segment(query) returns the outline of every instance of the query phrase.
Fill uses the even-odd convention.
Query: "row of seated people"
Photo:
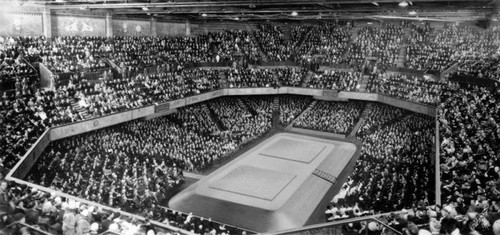
[[[256,44],[251,39],[249,32],[241,30],[229,30],[222,32],[211,32],[193,37],[175,37],[147,38],[136,37],[132,38],[126,37],[114,41],[118,41],[117,45],[123,45],[119,42],[123,40],[129,49],[122,49],[121,53],[121,57],[114,60],[123,66],[132,66],[137,65],[145,58],[152,61],[145,66],[150,66],[155,65],[163,61],[169,63],[179,63],[183,64],[188,63],[211,62],[226,62],[234,61],[237,55],[244,54],[248,60],[253,62],[261,60]],[[130,58],[134,60],[130,64]]]
[[[469,205],[461,203],[430,206],[420,203],[412,207],[387,215],[382,215],[376,216],[377,221],[367,219],[360,222],[347,223],[337,229],[344,234],[369,234],[373,235],[390,234],[419,234],[423,235],[440,234],[475,234],[496,235],[500,233],[500,204],[497,202],[492,203],[487,201],[476,201]],[[327,222],[342,218],[338,215],[342,214],[345,218],[372,214],[372,211],[364,211],[357,205],[352,206],[343,206],[335,207],[329,206],[325,212]],[[390,229],[385,226],[390,226]]]
[[[403,41],[404,29],[402,26],[393,24],[387,24],[376,27],[365,27],[360,30],[359,31],[354,43],[357,48],[364,52],[366,57],[377,57],[382,64],[389,65],[394,65],[399,56],[400,52],[400,47]]]
[[[74,97],[80,100],[79,105],[85,108],[92,117],[96,117],[130,109],[167,101],[178,99],[215,90],[221,88],[219,80],[220,75],[218,70],[212,69],[195,69],[193,70],[183,70],[176,72],[164,72],[148,74],[140,74],[134,77],[118,79],[108,80],[92,84],[91,82],[83,80],[76,81],[76,84],[71,83],[67,86],[74,87],[77,91]]]
[[[358,91],[360,87],[358,82],[361,80],[362,74],[361,72],[352,71],[336,70],[325,70],[321,73],[316,73],[311,77],[305,87],[320,89],[329,89],[343,91]]]
[[[276,75],[279,81],[281,86],[285,86],[298,87],[302,86],[305,77],[308,71],[306,68],[294,67],[286,67],[282,68],[275,68]]]
[[[226,70],[225,75],[230,88],[258,87],[274,87],[278,84],[273,69],[253,68],[248,69],[236,69]]]
[[[497,66],[500,62],[500,58],[499,54],[489,56],[485,57],[486,56],[480,56],[460,59],[458,63],[457,71],[451,75],[451,77],[456,76],[460,77],[461,76],[470,77],[475,79],[479,78],[480,79],[488,79],[498,81],[500,81],[500,70],[498,66]]]
[[[0,37],[0,90],[2,91],[15,89],[16,93],[21,92],[25,89],[26,78],[27,79],[32,82],[36,79],[37,75],[37,71],[32,67],[24,57],[28,54],[23,49],[22,51],[23,43],[13,38],[6,37]],[[23,83],[23,87],[22,85],[17,83]]]
[[[352,172],[333,201],[337,207],[349,207],[358,206],[363,211],[372,211],[376,213],[394,211],[412,207],[418,203],[430,204],[434,201],[433,184],[434,177],[432,162],[432,152],[434,132],[434,123],[433,118],[418,114],[412,114],[401,117],[393,110],[393,119],[381,123],[376,119],[366,119],[365,122],[372,122],[368,124],[373,129],[369,132],[364,132],[358,136],[362,143],[361,153]],[[385,108],[374,108],[373,113]],[[339,217],[346,217],[339,212]]]
[[[443,102],[440,106],[438,115],[440,131],[440,146],[442,193],[442,202],[453,203],[460,201],[468,204],[472,201],[487,200],[500,201],[500,170],[499,166],[500,142],[500,126],[498,122],[500,115],[500,107],[497,102],[500,98],[500,93],[498,89],[490,90],[478,87],[465,87],[467,88],[449,89],[443,92]]]
[[[345,54],[350,43],[351,31],[353,23],[350,21],[343,21],[341,22],[327,22],[317,26],[313,26],[311,32],[303,43],[300,49],[299,54],[303,56],[314,55],[324,57],[323,63],[333,63],[337,64],[343,62],[342,57]]]
[[[408,45],[406,54],[405,67],[418,70],[443,70],[451,61],[451,56],[454,50],[453,45],[454,43],[449,44],[452,38],[455,38],[457,35],[450,34],[453,30],[447,27],[438,32],[434,29],[430,23],[417,23],[409,25],[410,35],[408,38]]]
[[[110,67],[100,58],[113,52],[114,46],[111,41],[104,37],[71,37],[57,37],[53,39],[51,44],[45,43],[34,49],[36,54],[38,54],[41,58],[43,63],[49,67],[54,72],[60,73],[64,72],[93,71]]]
[[[280,27],[274,25],[266,24],[259,24],[255,33],[255,37],[262,49],[267,58],[271,61],[290,61],[294,50],[295,49],[293,45],[292,41],[286,40],[285,35],[284,29]]]
[[[117,234],[124,235],[139,234],[156,235],[179,234],[178,229],[172,230],[164,226],[155,225],[150,221],[153,220],[191,232],[201,234],[246,234],[244,230],[214,222],[210,218],[206,219],[179,212],[166,208],[153,206],[147,213],[143,213],[140,217],[131,217],[119,211],[110,211],[97,206],[66,198],[55,191],[47,192],[37,190],[28,186],[2,180],[0,184],[0,192],[2,197],[0,201],[2,218],[0,222],[0,234],[43,234],[42,232],[58,235],[73,234],[77,235],[98,234]]]
[[[445,84],[432,79],[428,79],[414,75],[394,73],[381,72],[372,76],[367,88],[368,91],[383,94],[400,98],[414,102],[433,105],[438,103],[440,100],[440,94],[441,90]]]
[[[249,32],[241,30],[230,30],[223,32],[212,32],[192,37],[114,37],[110,39],[103,37],[55,37],[50,44],[42,37],[26,38],[2,38],[0,43],[7,53],[0,57],[5,57],[7,64],[13,64],[20,54],[39,57],[54,72],[68,72],[93,71],[100,70],[110,67],[105,61],[106,57],[122,68],[131,67],[142,67],[155,66],[167,62],[185,63],[194,62],[224,62],[233,61],[237,55],[243,54],[251,61],[257,61],[261,60],[256,44],[252,41]],[[11,47],[19,52],[11,53]]]
[[[1,151],[3,166],[10,168],[16,163],[17,159],[21,158],[36,140],[48,127],[78,121],[84,118],[72,105],[74,90],[63,87],[55,91],[36,88],[38,81],[32,82],[26,79],[19,83],[23,92],[18,92],[15,96],[11,96],[6,93],[0,98],[0,127],[2,131],[1,138],[2,146],[6,146]]]
[[[454,24],[446,24],[441,30],[437,31],[432,27],[430,23],[423,23],[419,24],[413,24],[409,27],[411,32],[409,39],[409,45],[407,49],[407,55],[405,67],[420,70],[433,70],[442,71],[448,68],[454,63],[468,61],[473,64],[475,60],[486,59],[493,56],[499,48],[500,44],[500,32],[495,28],[483,29],[470,26],[458,26]]]
[[[363,106],[363,104],[359,102],[331,102],[319,100],[303,114],[292,123],[294,127],[309,129],[340,134],[349,134],[354,127],[361,113]]]
[[[237,55],[243,55],[251,61],[261,60],[256,44],[260,42],[264,48],[269,48],[270,57],[285,57],[278,60],[289,60],[293,51],[298,45],[284,39],[283,29],[277,26],[261,25],[257,31],[258,42],[254,42],[249,32],[241,30],[231,30],[223,32],[212,32],[191,37],[115,37],[111,39],[100,37],[55,37],[50,46],[43,37],[23,38],[2,38],[4,47],[13,47],[20,52],[9,53],[8,60],[12,64],[20,54],[27,56],[38,55],[55,71],[62,72],[103,69],[109,67],[102,58],[109,58],[117,64],[123,66],[152,66],[167,62],[224,62],[233,61]],[[406,67],[424,70],[444,70],[454,61],[465,58],[489,57],[499,47],[498,29],[479,30],[468,26],[457,26],[449,23],[443,29],[434,30],[429,23],[410,23],[403,21],[402,26],[390,24],[373,27],[365,27],[360,30],[353,43],[349,44],[351,22],[324,23],[310,30],[312,26],[301,26],[292,28],[291,39],[305,39],[297,55],[301,56],[309,54],[326,56],[326,62],[340,63],[344,54],[347,55],[347,62],[363,60],[367,56],[378,57],[383,64],[393,65],[399,54],[399,50],[405,28],[411,32],[407,37],[409,41],[406,62]],[[21,69],[26,72],[31,69]],[[24,68],[28,65],[19,65]]]

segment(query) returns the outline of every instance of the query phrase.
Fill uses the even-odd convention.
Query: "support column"
[[[113,31],[112,16],[109,12],[108,14],[107,12],[105,20],[106,28],[106,37],[108,38],[112,38],[113,36]]]
[[[43,13],[42,14],[43,32],[43,34],[46,38],[47,42],[51,42],[52,38],[52,19],[51,10],[49,9],[44,9]]]
[[[150,21],[150,32],[152,37],[157,37],[157,21],[155,17],[152,17]]]
[[[440,139],[439,126],[439,122],[438,118],[439,108],[436,108],[435,127],[435,139],[436,137],[435,144],[435,162],[434,160],[435,168],[435,203],[441,205],[441,182],[440,175],[441,177],[440,168]]]
[[[190,36],[191,33],[190,24],[189,20],[186,20],[185,24],[186,32],[186,36]]]

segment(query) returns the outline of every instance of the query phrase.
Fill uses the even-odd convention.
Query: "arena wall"
[[[9,173],[8,176],[17,177],[15,178],[23,179],[34,164],[38,158],[43,152],[45,148],[49,145],[50,141],[50,131],[48,128],[35,143],[27,152],[23,157]]]
[[[139,108],[123,112],[102,117],[71,124],[55,127],[50,130],[50,140],[52,141],[76,135],[99,129],[111,126],[143,117],[154,114],[154,106],[146,106],[148,107]]]
[[[50,134],[51,141],[68,137],[99,129],[140,118],[160,113],[223,96],[258,95],[266,95],[289,94],[306,95],[328,100],[337,97],[344,100],[348,99],[380,102],[430,116],[435,116],[435,107],[409,102],[386,96],[373,93],[351,92],[345,92],[327,91],[319,89],[300,88],[292,87],[282,87],[277,89],[273,88],[249,88],[223,89],[194,96],[136,109],[75,123],[52,128]]]
[[[189,22],[157,22],[156,20],[134,19],[128,19],[110,18],[112,23],[106,24],[106,16],[90,15],[77,15],[49,14],[48,20],[44,19],[42,11],[33,10],[28,12],[22,11],[17,12],[14,10],[0,14],[0,35],[5,36],[45,36],[49,37],[66,36],[99,36],[104,37],[108,36],[108,29],[115,36],[186,36],[190,30],[187,30],[191,27]],[[45,27],[48,25],[52,27]],[[50,32],[43,32],[47,30]]]

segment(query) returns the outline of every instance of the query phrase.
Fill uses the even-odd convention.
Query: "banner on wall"
[[[9,13],[5,14],[0,14],[0,35],[19,36],[23,35],[36,36],[43,35],[42,24],[42,15],[35,13]]]
[[[55,16],[55,23],[54,27],[57,35],[80,36],[101,36],[105,35],[105,19],[103,18],[74,17],[69,16]]]
[[[130,20],[113,20],[112,25],[113,23],[113,34],[117,36],[150,36],[150,22],[148,21]]]
[[[170,108],[170,104],[169,102],[165,102],[165,103],[155,105],[155,113],[156,113],[169,110]]]

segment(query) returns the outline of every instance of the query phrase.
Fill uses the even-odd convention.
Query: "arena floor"
[[[356,145],[352,143],[288,133],[281,133],[273,136],[259,144],[216,171],[185,189],[170,200],[169,206],[174,209],[195,214],[258,232],[268,232],[294,228],[304,226],[309,219],[323,201],[329,201],[332,196],[324,196],[335,184],[336,178],[349,162],[356,151]]]

